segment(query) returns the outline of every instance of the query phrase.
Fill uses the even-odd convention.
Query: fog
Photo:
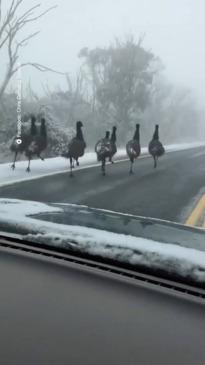
[[[42,5],[43,9],[56,4],[57,8],[33,25],[27,31],[40,30],[40,34],[28,44],[21,55],[21,62],[29,60],[36,61],[61,71],[65,71],[74,75],[79,66],[78,53],[81,48],[85,46],[92,48],[96,46],[107,46],[116,37],[121,37],[131,33],[138,37],[144,33],[144,46],[153,51],[155,55],[160,57],[165,67],[164,72],[170,81],[191,88],[195,94],[198,101],[202,105],[205,95],[205,74],[204,70],[205,58],[204,36],[205,32],[205,24],[204,20],[205,4],[203,0],[146,0],[142,1],[136,0],[106,0],[102,1],[92,0],[43,0]],[[30,79],[33,86],[38,91],[42,91],[42,83],[48,82],[51,87],[60,83],[64,87],[64,79],[58,75],[50,74],[41,74],[31,68],[27,68],[23,72],[25,82]],[[25,1],[26,7],[38,2],[31,0]]]
[[[26,46],[19,50],[19,63],[36,62],[63,73],[41,72],[29,66],[22,68],[21,77],[24,94],[22,114],[26,122],[32,113],[39,115],[42,105],[46,106],[45,116],[49,126],[50,138],[49,156],[55,156],[61,153],[73,133],[76,120],[86,121],[87,142],[91,148],[102,135],[115,124],[119,129],[118,143],[123,146],[128,139],[132,137],[136,120],[140,119],[142,130],[142,144],[147,145],[155,124],[160,124],[160,134],[165,144],[203,140],[205,133],[204,119],[205,113],[204,105],[205,93],[205,49],[204,44],[205,24],[204,20],[205,4],[203,0],[141,0],[106,0],[102,1],[92,0],[43,0],[35,15],[55,5],[57,6],[35,22],[29,22],[18,36],[18,41],[39,30],[38,35],[27,42]],[[1,94],[1,85],[6,73],[8,61],[8,45],[6,44],[1,50],[0,100],[4,94],[4,101],[0,105],[0,122],[1,126],[0,141],[0,152],[4,159],[10,158],[9,145],[4,143],[11,139],[16,128],[16,97],[17,81],[15,75]],[[133,61],[134,73],[127,66],[133,56],[128,44],[121,48],[112,48],[113,52],[117,51],[111,61],[112,71],[105,51],[117,39],[128,40],[131,34],[134,38],[133,48],[136,52]],[[100,47],[106,59],[104,66],[98,62],[97,69],[89,69],[89,63],[92,59],[89,52],[80,59],[79,52],[86,47],[90,50]],[[154,79],[149,71],[150,61],[147,62],[151,53],[160,59],[159,79]],[[39,0],[23,0],[18,10],[18,16],[33,6],[37,5]],[[75,90],[78,71],[83,64],[86,68],[81,88]],[[138,64],[138,57],[144,57],[142,70]],[[8,9],[9,1],[2,1],[4,11]],[[71,84],[66,81],[65,72],[70,76]],[[102,66],[104,73],[102,79],[99,70]],[[28,83],[34,92],[29,94]],[[140,36],[144,41],[138,46]],[[120,71],[116,74],[116,64]],[[126,84],[129,79],[130,85]]]

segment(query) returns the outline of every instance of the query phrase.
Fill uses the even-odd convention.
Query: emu
[[[62,156],[69,158],[70,162],[70,176],[73,177],[73,175],[74,159],[76,162],[78,166],[79,164],[79,163],[78,159],[83,156],[85,151],[86,145],[83,134],[82,130],[83,124],[80,120],[76,124],[76,136],[69,142],[68,147],[68,151]]]
[[[132,140],[131,140],[127,143],[126,148],[127,154],[130,160],[130,169],[129,173],[132,174],[133,174],[133,166],[135,159],[137,159],[139,156],[141,152],[140,139],[140,124],[136,124],[136,129]]]
[[[165,152],[165,150],[162,144],[159,140],[159,125],[157,125],[156,124],[155,129],[152,139],[149,144],[148,149],[151,156],[153,157],[154,161],[154,168],[158,167],[157,166],[157,164],[158,158],[162,156]]]
[[[105,176],[106,174],[105,168],[106,166],[106,159],[108,158],[110,159],[112,155],[112,147],[110,139],[110,132],[108,131],[106,131],[106,133],[105,137],[97,142],[95,146],[95,151],[97,155],[97,160],[100,161],[101,161],[101,167],[102,175]]]
[[[46,122],[44,118],[41,118],[41,122],[40,129],[39,133],[35,133],[31,141],[25,150],[25,154],[28,159],[28,166],[26,170],[28,172],[30,172],[30,165],[32,157],[36,155],[38,157],[43,161],[44,159],[41,155],[42,152],[46,149],[47,145],[47,133]]]
[[[113,157],[117,152],[117,148],[116,143],[117,139],[116,134],[117,128],[115,125],[112,130],[111,139],[110,137],[111,147],[111,155],[109,159],[109,160],[113,165],[114,161],[113,163]]]
[[[33,114],[31,117],[31,123],[30,132],[25,133],[25,132],[21,134],[20,140],[21,138],[21,142],[19,145],[18,140],[19,138],[17,137],[14,138],[10,147],[10,149],[14,154],[14,160],[12,165],[11,166],[12,169],[14,170],[16,166],[16,163],[18,154],[21,154],[25,152],[32,141],[35,137],[37,133],[36,120],[36,118]]]

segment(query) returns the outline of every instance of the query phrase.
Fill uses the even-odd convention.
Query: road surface
[[[143,216],[157,218],[179,222],[184,222],[192,209],[195,202],[199,195],[205,191],[205,147],[201,147],[188,150],[168,153],[160,159],[158,168],[154,170],[152,159],[147,157],[140,158],[135,164],[135,174],[131,176],[128,174],[130,162],[126,161],[107,166],[107,177],[101,176],[100,167],[93,167],[75,171],[75,177],[70,178],[69,173],[62,173],[51,176],[44,177],[37,180],[32,180],[0,188],[0,197],[15,198],[45,202],[72,203],[87,205],[93,207],[106,209]]]

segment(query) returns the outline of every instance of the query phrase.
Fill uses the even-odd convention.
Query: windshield
[[[137,269],[143,266],[180,275],[184,278],[204,282],[205,256],[204,250],[205,206],[204,166],[205,162],[204,91],[204,70],[205,56],[203,48],[205,2],[166,0],[147,1],[142,2],[134,0],[90,1],[45,0],[40,4],[34,0],[0,1],[0,49],[1,53],[0,98],[0,228],[1,234],[26,240],[37,246],[49,246],[55,249],[62,247],[70,251],[113,259],[116,266],[121,262],[129,263]]]

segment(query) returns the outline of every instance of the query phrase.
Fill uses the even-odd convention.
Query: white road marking
[[[205,155],[205,151],[201,151],[203,152],[199,152],[193,155],[192,158],[195,158]]]

